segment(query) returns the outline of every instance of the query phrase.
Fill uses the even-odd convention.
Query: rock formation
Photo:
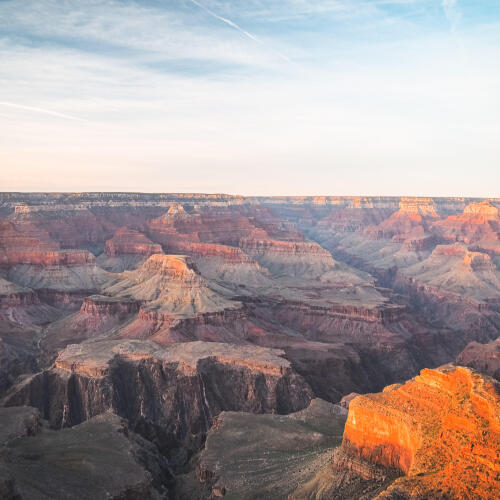
[[[6,500],[51,500],[56,498],[97,500],[131,498],[158,500],[163,497],[165,478],[168,474],[168,465],[152,444],[129,431],[125,422],[113,414],[103,414],[73,428],[55,431],[46,429],[37,410],[29,407],[0,408],[0,496]]]
[[[479,400],[473,395],[479,375],[458,370],[436,372],[455,381],[452,389],[424,374],[399,389],[395,385],[379,396],[353,397],[351,393],[373,393],[416,376],[420,370],[456,361],[497,377],[497,340],[500,334],[500,268],[498,199],[367,197],[247,197],[213,194],[62,193],[0,193],[0,396],[3,405],[34,404],[54,428],[77,427],[110,410],[126,420],[130,432],[140,434],[163,458],[168,457],[173,474],[158,474],[139,461],[133,466],[141,478],[151,474],[147,492],[198,497],[247,495],[261,487],[270,497],[269,483],[275,481],[281,494],[297,498],[391,498],[439,495],[435,483],[439,477],[447,489],[454,470],[464,482],[482,488],[486,461],[475,467],[483,442],[469,452],[458,450],[464,462],[443,461],[434,479],[424,466],[428,450],[418,447],[426,431],[410,408],[422,408],[423,418],[433,418],[420,399],[437,400],[444,416],[437,424],[446,442],[432,442],[440,456],[454,455],[460,433],[476,440],[474,425],[486,425],[466,402]],[[400,444],[391,448],[376,444],[369,453],[370,425],[357,436],[349,422],[343,446],[334,450],[325,430],[313,423],[317,410],[338,402],[356,412],[357,401],[368,401],[374,417],[391,425]],[[232,430],[248,424],[262,431],[266,445],[262,458],[244,439],[233,439]],[[238,471],[245,463],[244,449],[269,464],[268,475],[249,474],[247,484]],[[0,464],[1,487],[11,495],[19,481]],[[287,442],[299,424],[304,432],[305,454]],[[285,455],[290,473],[274,479]],[[304,420],[270,414],[297,412]],[[312,397],[330,401],[316,404],[305,410]],[[135,496],[132,489],[111,494]],[[234,443],[234,448],[223,450],[223,442]],[[411,439],[404,440],[405,429],[411,429]],[[54,431],[46,436],[71,436]],[[458,401],[454,411],[447,398]],[[474,478],[470,466],[483,478]],[[414,473],[420,459],[424,465]]]
[[[347,412],[339,407],[318,399],[313,399],[308,407],[298,412],[287,415],[258,415],[241,412],[222,412],[209,432],[204,449],[197,461],[196,470],[188,474],[179,476],[176,482],[175,495],[176,499],[210,499],[216,497],[247,499],[262,498],[285,498],[296,489],[297,485],[309,480],[330,458],[332,448],[340,444]]]
[[[467,366],[493,377],[500,381],[500,337],[491,342],[484,344],[476,342],[470,342],[458,356],[457,355],[456,363],[460,365]]]
[[[448,366],[437,370],[422,370],[420,375],[403,385],[388,386],[382,393],[359,396],[351,401],[341,449],[343,453],[402,474],[380,498],[496,498],[500,493],[500,482],[498,476],[500,442],[499,385],[491,379],[465,368]]]
[[[134,269],[140,266],[150,255],[163,253],[161,245],[154,243],[142,233],[124,226],[116,230],[112,238],[106,241],[104,251],[97,259],[98,264],[103,268],[109,271],[116,272],[121,272],[128,269]]]
[[[153,440],[175,464],[183,464],[188,456],[199,448],[215,417],[223,410],[284,413],[298,410],[306,406],[312,397],[312,392],[306,382],[292,370],[289,362],[282,357],[282,351],[249,346],[233,346],[229,344],[194,342],[179,344],[164,350],[152,342],[130,341],[98,341],[69,346],[59,354],[53,367],[23,380],[9,391],[2,404],[9,406],[28,405],[37,407],[54,428],[75,425],[110,410],[127,419],[132,429],[147,438]]]
[[[434,223],[432,227],[435,232],[443,239],[450,242],[462,242],[475,248],[496,254],[500,254],[500,239],[499,235],[500,227],[500,217],[498,208],[486,200],[481,202],[475,202],[468,204],[461,215],[450,215],[447,219]]]

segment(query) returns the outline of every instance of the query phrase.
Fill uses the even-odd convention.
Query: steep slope
[[[203,336],[203,330],[199,337],[193,333],[186,337],[187,332],[198,326],[202,329],[206,325],[223,326],[245,316],[241,308],[241,303],[231,300],[214,289],[215,287],[202,277],[189,257],[178,255],[163,255],[157,254],[151,256],[141,267],[134,271],[127,271],[118,277],[116,282],[104,290],[104,294],[120,299],[130,299],[140,302],[141,306],[136,320],[123,328],[119,335],[130,338],[151,338],[165,344],[183,340],[194,340]]]
[[[491,342],[484,344],[476,342],[470,342],[458,356],[457,355],[456,363],[460,365],[467,366],[493,377],[500,381],[500,337]]]
[[[205,446],[198,459],[195,471],[177,478],[175,493],[177,499],[206,499],[222,496],[226,499],[282,499],[295,490],[297,485],[310,479],[330,458],[332,448],[340,444],[346,416],[346,412],[339,407],[318,399],[313,399],[308,407],[298,412],[287,415],[257,415],[241,412],[223,412],[218,416],[214,425],[207,435]]]
[[[468,250],[464,245],[455,244],[453,245],[438,245],[427,259],[405,269],[402,274],[427,286],[440,289],[466,297],[479,302],[498,301],[500,304],[500,272],[493,263],[489,255],[481,252]]]
[[[103,284],[109,279],[108,273],[96,266],[95,258],[89,251],[76,249],[60,250],[58,243],[45,239],[39,239],[33,235],[46,237],[33,229],[31,225],[20,225],[26,232],[18,230],[17,226],[9,222],[1,222],[0,227],[0,276],[23,287],[27,287],[38,291],[38,297],[44,301],[60,305],[79,303],[84,295],[98,291]]]
[[[380,498],[497,498],[500,493],[498,470],[500,443],[500,396],[498,384],[489,378],[462,367],[446,367],[439,370],[422,370],[421,374],[405,384],[388,387],[383,393],[360,396],[351,401],[342,444],[343,453],[401,472],[404,476],[396,481]]]
[[[188,257],[177,255],[161,255],[157,254],[150,257],[138,270],[125,272],[117,282],[105,289],[105,293],[112,296],[129,298],[147,303],[147,310],[169,315],[173,318],[185,318],[194,316],[198,314],[221,311],[225,309],[238,307],[237,303],[231,302],[210,288],[208,284],[196,271],[192,262]]]
[[[470,246],[474,249],[477,249],[494,254],[500,254],[500,214],[498,208],[493,205],[488,200],[470,203],[464,210],[462,214],[454,216],[450,216],[445,220],[436,222],[431,229],[443,239],[450,242],[462,242]]]
[[[439,218],[432,199],[403,199],[399,204],[399,210],[386,219],[376,225],[367,227],[341,239],[335,247],[340,256],[344,254],[354,262],[362,262],[369,269],[387,270],[395,266],[403,268],[416,263],[428,256],[435,243],[435,238],[430,231],[430,225]]]
[[[179,344],[165,350],[150,341],[116,341],[89,342],[69,346],[59,354],[52,368],[27,378],[11,389],[2,402],[6,406],[29,405],[39,408],[54,428],[74,425],[110,410],[127,419],[132,429],[158,444],[161,450],[177,464],[184,463],[189,454],[199,449],[214,418],[223,410],[283,413],[300,410],[309,403],[312,393],[305,381],[292,370],[289,362],[282,357],[282,351],[249,346],[234,346],[229,344],[196,342]]]
[[[58,498],[73,500],[82,499],[95,500],[137,498],[152,500],[161,498],[162,482],[168,472],[166,463],[151,444],[128,430],[125,423],[115,415],[109,414],[101,415],[71,429],[54,431],[44,428],[38,410],[27,407],[21,408],[0,408],[0,496],[6,500],[52,500]]]

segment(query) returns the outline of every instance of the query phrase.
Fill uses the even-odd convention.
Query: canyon
[[[229,498],[358,499],[495,498],[499,497],[500,260],[500,199],[377,197],[245,197],[232,195],[119,193],[0,193],[0,429],[0,491],[2,498],[58,498],[57,491],[67,491],[65,498]],[[76,451],[71,471],[63,465],[66,447]],[[93,483],[86,494],[79,490],[78,477]],[[54,477],[53,490],[43,488],[43,476]]]

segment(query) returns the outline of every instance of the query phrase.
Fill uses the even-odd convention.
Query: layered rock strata
[[[380,498],[496,498],[500,493],[499,469],[500,431],[500,388],[494,380],[463,367],[446,366],[438,370],[425,369],[416,377],[403,385],[399,384],[387,387],[382,393],[359,396],[351,401],[342,444],[342,451],[349,455],[402,474]]]
[[[282,357],[283,351],[247,346],[233,346],[229,344],[194,342],[179,344],[165,350],[152,342],[134,341],[98,341],[69,346],[59,354],[52,368],[27,378],[14,387],[4,399],[3,404],[9,406],[26,404],[37,407],[54,428],[75,425],[110,410],[127,419],[132,429],[155,442],[177,464],[184,462],[188,455],[199,448],[215,417],[223,410],[283,413],[299,410],[307,405],[312,396],[311,390],[305,381],[292,370],[289,362]]]

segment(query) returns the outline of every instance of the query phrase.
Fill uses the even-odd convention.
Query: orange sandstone
[[[382,393],[359,396],[351,401],[342,446],[343,451],[352,456],[389,468],[399,470],[405,477],[398,478],[381,498],[391,494],[410,496],[414,498],[454,498],[459,499],[500,498],[500,385],[492,379],[466,368],[447,365],[437,370],[423,369],[419,375],[405,384],[389,386]]]

